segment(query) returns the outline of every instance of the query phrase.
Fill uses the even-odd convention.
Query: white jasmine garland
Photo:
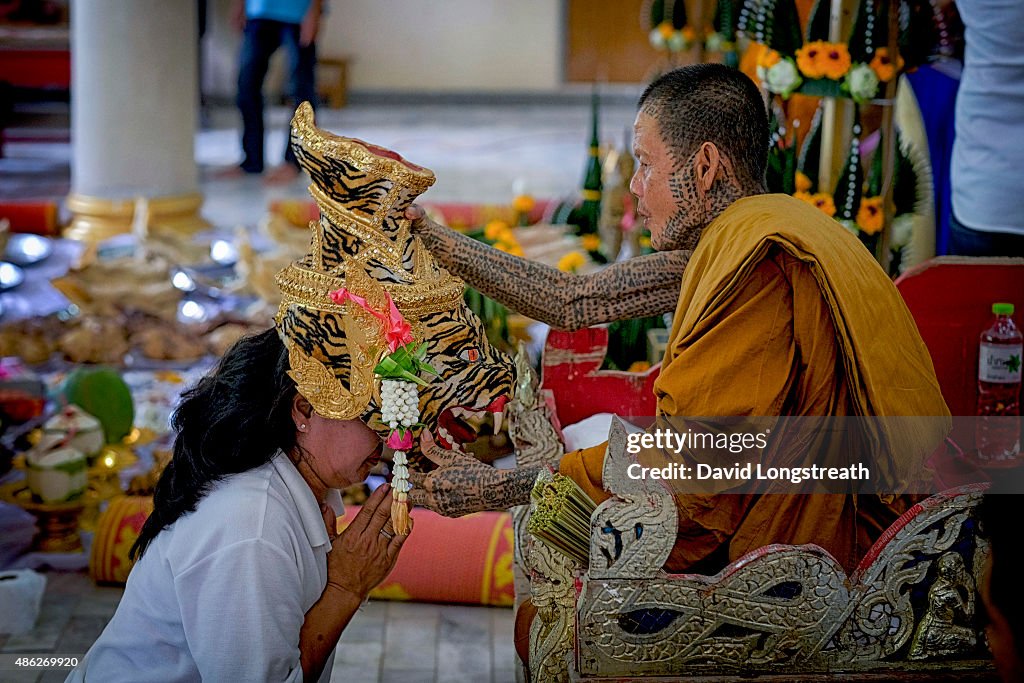
[[[759,67],[758,72],[768,91],[777,94],[787,97],[802,84],[802,79],[794,61],[788,57],[779,60],[776,64],[766,69]]]
[[[725,38],[721,33],[716,31],[709,34],[706,39],[705,44],[706,50],[710,52],[720,52],[725,42]]]
[[[384,379],[381,383],[381,407],[382,419],[392,430],[387,443],[393,448],[401,442],[403,447],[411,447],[411,437],[406,437],[407,429],[417,424],[419,420],[418,397],[418,388],[415,383],[402,380]],[[393,467],[392,490],[395,501],[402,504],[406,503],[408,491],[412,488],[409,478],[408,462],[405,451],[396,447],[393,458]]]
[[[848,72],[845,79],[846,86],[849,91],[852,98],[859,103],[864,103],[874,98],[878,90],[879,82],[877,75],[869,65],[861,63],[856,63]]]

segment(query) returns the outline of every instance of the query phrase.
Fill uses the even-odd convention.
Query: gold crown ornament
[[[362,419],[386,439],[392,438],[394,415],[382,415],[381,383],[391,378],[387,369],[395,358],[404,361],[408,380],[418,386],[418,422],[409,426],[398,420],[405,444],[423,428],[429,428],[443,445],[456,447],[475,436],[464,421],[453,413],[500,412],[514,389],[513,359],[489,345],[481,323],[463,303],[464,283],[439,265],[410,229],[404,210],[435,181],[434,174],[393,152],[361,140],[334,135],[315,126],[313,108],[303,102],[292,119],[291,143],[299,163],[312,180],[309,190],[320,210],[320,220],[310,222],[311,238],[308,253],[279,272],[276,279],[283,296],[274,322],[289,352],[290,373],[300,392],[321,416],[336,419]],[[418,439],[407,449],[415,462]],[[435,367],[438,377],[419,371]]]

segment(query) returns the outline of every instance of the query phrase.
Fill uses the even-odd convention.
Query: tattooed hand
[[[480,462],[473,456],[441,448],[434,441],[426,429],[421,436],[421,448],[424,455],[439,467],[430,473],[409,472],[409,478],[414,487],[409,493],[410,501],[414,504],[423,506],[447,517],[457,517],[486,510],[502,510],[529,502],[531,489],[541,468],[498,469]]]
[[[426,217],[421,207],[414,205],[406,209],[405,216],[412,220],[412,230],[447,269],[483,293],[513,310],[560,329],[575,329],[611,321],[655,315],[675,311],[684,269],[690,257],[690,251],[669,251],[641,256],[613,264],[594,273],[583,275],[566,273],[547,265],[502,252],[486,244],[439,225]]]

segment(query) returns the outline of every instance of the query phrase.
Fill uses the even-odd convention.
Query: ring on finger
[[[379,533],[383,536],[389,541],[394,538],[394,534],[390,533],[383,529],[381,529]]]

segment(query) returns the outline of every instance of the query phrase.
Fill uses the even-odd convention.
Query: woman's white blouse
[[[200,502],[196,511],[181,518],[157,536],[131,572],[122,599],[113,618],[67,681],[166,683],[177,681],[302,681],[298,636],[307,610],[320,598],[327,581],[326,557],[330,546],[322,515],[314,495],[289,459],[281,452],[266,465],[222,480]],[[342,511],[339,492],[332,491],[328,503],[337,511]],[[332,652],[320,680],[329,682],[334,656]]]

